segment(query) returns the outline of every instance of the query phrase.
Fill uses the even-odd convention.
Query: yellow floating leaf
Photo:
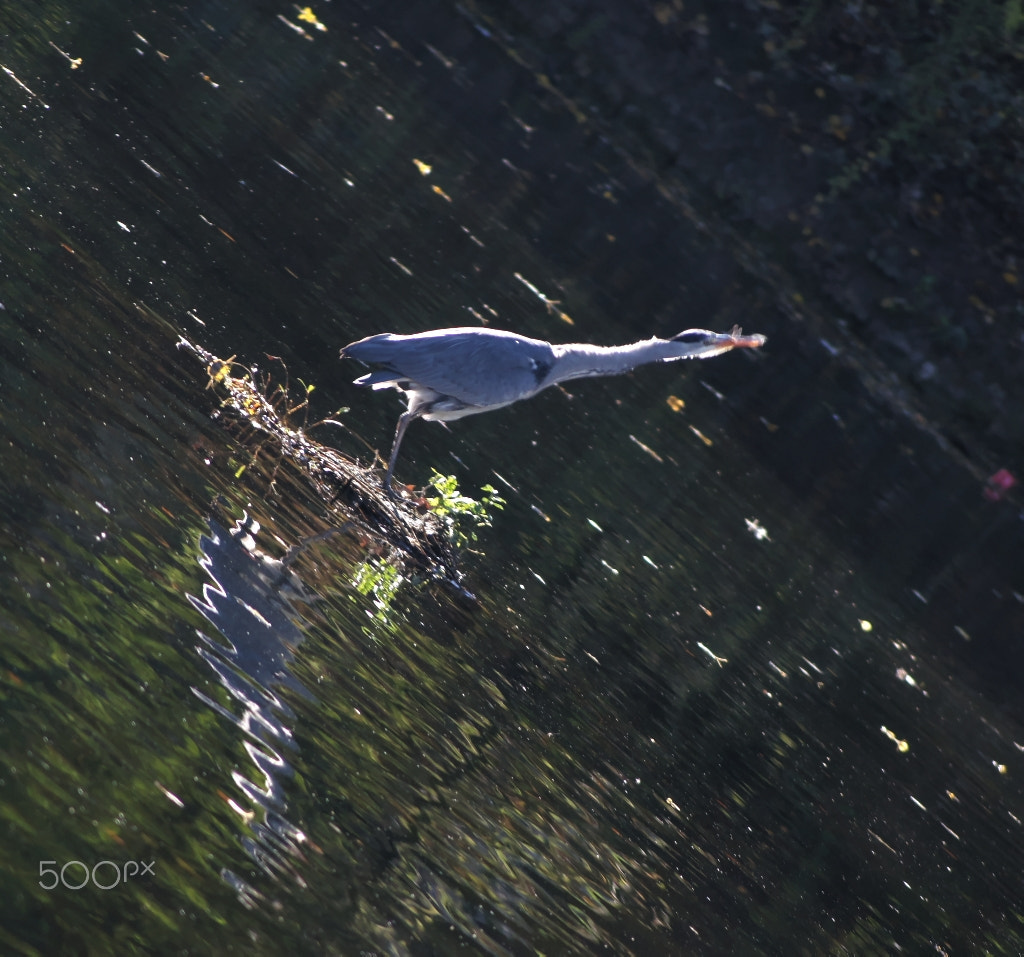
[[[418,159],[414,158],[413,162],[417,168],[421,175],[427,176],[432,172],[432,168],[429,164],[425,163]]]
[[[451,198],[441,187],[437,185],[433,185],[432,188],[433,192],[440,196],[448,202],[452,202]]]
[[[666,401],[672,411],[677,412],[681,412],[685,406],[685,401],[682,399],[674,395],[670,395]]]
[[[299,20],[312,24],[318,31],[326,32],[326,26],[320,22],[309,6],[301,9],[298,15]]]

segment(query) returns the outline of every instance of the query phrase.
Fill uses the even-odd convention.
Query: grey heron
[[[500,408],[533,396],[551,386],[574,379],[622,374],[644,364],[691,358],[707,358],[735,348],[759,348],[766,341],[763,335],[743,335],[739,327],[722,334],[702,329],[689,329],[669,339],[653,338],[627,345],[606,347],[583,343],[555,344],[506,331],[461,326],[409,335],[377,334],[349,344],[342,349],[339,356],[382,367],[353,380],[356,385],[375,389],[394,388],[406,394],[407,410],[399,417],[384,482],[387,493],[394,496],[391,481],[399,449],[409,423],[416,418],[444,422]]]

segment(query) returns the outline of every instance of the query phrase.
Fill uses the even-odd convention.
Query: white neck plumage
[[[731,347],[717,344],[699,344],[656,338],[621,346],[605,347],[587,344],[571,344],[553,345],[555,362],[546,379],[545,386],[578,378],[608,376],[626,373],[641,365],[687,358],[702,358],[725,351]]]

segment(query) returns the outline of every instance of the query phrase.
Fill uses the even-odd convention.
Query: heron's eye
[[[687,331],[675,337],[675,340],[685,343],[694,343],[703,341],[706,337],[706,333],[702,331]]]

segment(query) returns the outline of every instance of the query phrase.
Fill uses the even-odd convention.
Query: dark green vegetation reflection
[[[846,62],[800,86],[815,52],[876,30],[874,8],[845,6],[850,21],[771,7],[759,29],[747,8],[629,7],[631,28],[560,5],[545,15],[528,4],[322,5],[259,3],[6,5],[0,13],[0,445],[2,670],[0,944],[4,953],[444,954],[1021,952],[1022,755],[1020,521],[1012,493],[983,496],[984,477],[1009,460],[1016,423],[971,383],[1005,375],[1017,353],[990,369],[953,350],[1016,315],[1014,245],[985,236],[990,276],[968,320],[939,315],[930,356],[881,346],[921,341],[920,316],[956,269],[896,300],[915,262],[954,262],[926,168],[928,125],[888,118],[890,152],[866,168],[837,153],[861,129],[836,109],[804,143],[808,197],[789,193],[780,126],[774,184],[749,165],[781,108],[843,95],[845,76],[883,90],[879,64],[859,79]],[[490,483],[508,503],[465,549],[461,565],[478,604],[407,579],[355,529],[328,536],[333,516],[293,467],[223,431],[204,369],[175,346],[181,334],[245,365],[287,369],[318,417],[338,418],[315,435],[366,459],[389,446],[399,402],[353,389],[337,348],[370,333],[487,324],[549,339],[611,343],[737,323],[770,337],[766,350],[554,390],[526,404],[442,428],[416,422],[403,447],[399,478],[424,486],[435,468],[470,494]],[[921,72],[892,87],[890,101],[966,112],[965,59],[978,58],[977,94],[992,117],[1010,113],[999,65],[1018,61],[1019,5],[1001,4],[998,30],[966,3],[925,53],[948,55],[961,97],[933,104]],[[855,276],[838,236],[802,232],[803,200],[821,193],[834,222],[901,173],[901,161],[923,169],[912,217],[875,245],[885,284]],[[991,172],[1012,161],[1013,132],[996,122],[970,134]],[[657,61],[691,79],[695,103],[675,102],[657,87]],[[948,393],[934,383],[950,354],[965,374]],[[690,117],[724,138],[667,137]],[[702,83],[733,110],[719,128]],[[1006,184],[991,189],[1008,205],[1020,197]],[[597,83],[593,58],[616,67]],[[808,248],[778,241],[792,227]],[[291,546],[315,542],[284,567]]]

